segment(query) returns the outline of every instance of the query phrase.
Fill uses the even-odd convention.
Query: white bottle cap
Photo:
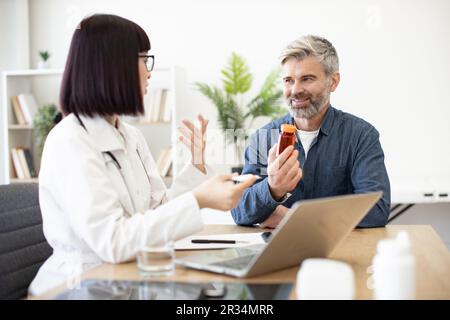
[[[397,243],[404,248],[410,249],[411,247],[410,239],[409,234],[405,231],[401,231],[397,234],[396,239]]]
[[[301,300],[322,299],[326,299],[349,300],[354,298],[355,287],[353,270],[349,264],[335,260],[327,259],[312,258],[304,260],[297,274],[297,280],[296,289],[297,299]]]
[[[383,255],[395,255],[406,254],[410,252],[411,247],[408,233],[404,231],[400,231],[395,238],[385,239],[379,241],[377,245],[377,253]]]

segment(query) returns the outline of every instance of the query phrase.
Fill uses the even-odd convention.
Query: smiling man
[[[371,124],[357,117],[334,108],[330,103],[330,95],[338,86],[340,79],[338,54],[332,44],[326,39],[315,36],[303,36],[287,46],[281,56],[283,94],[290,111],[287,115],[268,124],[251,136],[245,154],[245,163],[243,174],[251,173],[263,176],[263,180],[246,190],[238,207],[231,211],[236,224],[246,225],[259,224],[263,227],[275,228],[288,210],[295,202],[307,199],[375,191],[383,191],[383,196],[379,201],[360,223],[358,227],[378,227],[386,225],[390,209],[390,185],[384,162],[384,154],[379,141],[379,133]],[[295,145],[286,149],[276,157],[276,145],[281,125],[285,123],[293,124],[297,128]]]

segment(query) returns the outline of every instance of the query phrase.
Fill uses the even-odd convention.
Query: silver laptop
[[[289,210],[279,225],[272,233],[267,244],[263,244],[205,252],[176,259],[177,264],[192,268],[239,277],[250,277],[293,266],[298,265],[306,258],[319,257],[327,257],[346,237],[359,223],[382,196],[382,192],[371,192],[373,193],[346,195],[333,197],[299,201]]]

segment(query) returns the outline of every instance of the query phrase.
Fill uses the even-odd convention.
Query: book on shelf
[[[170,173],[172,165],[172,149],[170,148],[164,148],[166,149],[162,149],[160,153],[156,163],[158,171],[162,177],[166,177],[170,175]]]
[[[28,167],[27,161],[25,157],[25,155],[22,148],[18,148],[16,149],[19,156],[20,163],[22,167],[24,174],[24,175],[26,179],[30,179],[31,177],[30,171]]]
[[[20,160],[18,152],[16,148],[12,148],[11,151],[12,162],[14,170],[16,174],[17,178],[22,179],[26,179],[26,177],[23,169]]]
[[[152,101],[150,119],[148,119],[152,122],[157,122],[158,120],[159,114],[159,110],[161,102],[162,94],[162,90],[160,89],[155,89],[153,92],[153,96]]]
[[[11,151],[12,161],[13,167],[16,173],[17,179],[28,179],[36,177],[36,171],[33,163],[32,156],[29,149],[25,148],[12,148]]]
[[[162,122],[171,122],[171,104],[169,103],[172,98],[171,95],[171,91],[167,90],[166,89],[166,93],[164,97],[163,103],[163,107],[161,119]]]
[[[23,113],[17,96],[11,96],[11,101],[13,112],[13,113],[15,116],[16,120],[19,125],[26,125],[27,123],[26,121]]]
[[[37,112],[38,108],[38,106],[35,99],[33,95],[29,93],[22,93],[17,96],[18,101],[26,122],[27,124],[32,125],[33,125],[33,121],[34,117]]]
[[[162,121],[170,122],[170,117],[167,121],[167,115],[165,115],[165,111],[167,103],[167,99],[168,89],[157,88],[153,89],[151,95],[145,101],[145,122],[164,122]]]
[[[33,178],[37,177],[37,174],[34,165],[33,158],[29,149],[27,148],[23,149],[23,150],[28,168],[30,172],[31,178]]]
[[[173,162],[171,161],[169,166],[165,177],[168,178],[168,177],[172,177],[173,175],[172,171],[173,169]]]

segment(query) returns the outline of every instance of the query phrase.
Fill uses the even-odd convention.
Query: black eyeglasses
[[[146,66],[147,70],[149,72],[153,70],[154,64],[154,55],[139,55],[140,58],[144,58],[144,62]]]

